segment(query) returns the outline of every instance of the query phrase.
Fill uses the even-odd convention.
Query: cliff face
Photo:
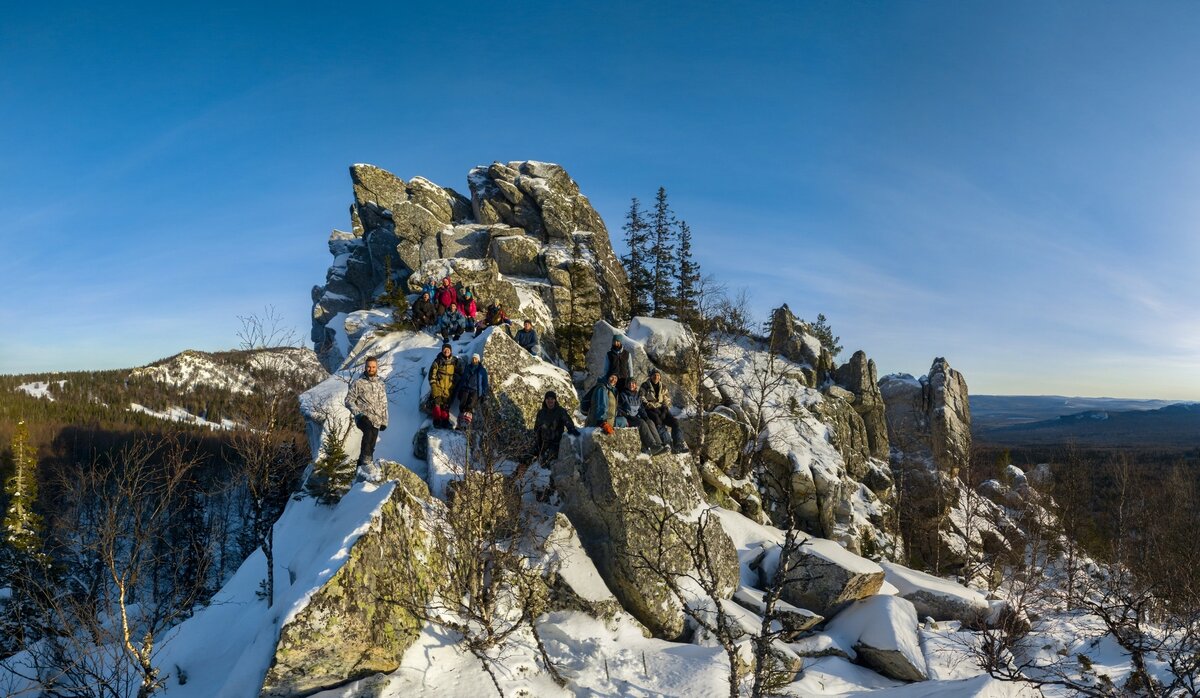
[[[313,288],[312,341],[325,366],[334,371],[350,353],[352,328],[346,328],[347,314],[370,309],[383,290],[388,270],[414,293],[429,279],[449,275],[480,291],[481,298],[503,301],[511,316],[529,317],[551,348],[555,342],[555,321],[589,328],[599,319],[614,321],[627,313],[626,275],[613,251],[605,225],[573,179],[558,165],[532,161],[474,167],[467,176],[471,199],[417,176],[407,182],[374,165],[358,164],[350,168],[354,197],[350,210],[350,232],[333,231],[328,248],[334,258],[324,284]]]

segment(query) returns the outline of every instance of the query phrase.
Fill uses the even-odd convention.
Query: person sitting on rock
[[[423,291],[421,297],[414,302],[411,307],[412,319],[414,327],[419,330],[424,329],[433,325],[438,321],[437,312],[428,292]]]
[[[434,428],[451,428],[449,408],[453,399],[454,388],[460,372],[460,362],[453,354],[452,346],[448,343],[444,343],[440,352],[429,369],[429,378],[433,423]]]
[[[543,404],[536,416],[533,432],[533,443],[531,449],[520,461],[515,474],[519,478],[534,460],[539,461],[543,467],[549,468],[550,464],[557,459],[563,432],[576,436],[580,434],[570,414],[557,402],[557,394],[553,391],[548,391],[544,397]]]
[[[439,287],[437,277],[432,274],[422,288],[422,293],[427,293],[432,302],[435,298],[436,299]]]
[[[444,341],[458,340],[467,328],[467,323],[465,318],[452,306],[447,306],[443,310],[435,327],[435,332],[441,335]]]
[[[473,415],[481,401],[488,395],[489,387],[489,376],[486,367],[482,364],[480,354],[474,353],[470,364],[463,368],[458,384],[457,391],[460,412],[459,427],[463,429],[470,425],[473,420]]]
[[[664,431],[669,428],[673,453],[688,453],[689,449],[683,439],[681,429],[678,421],[670,411],[670,397],[668,392],[663,389],[660,371],[656,368],[651,370],[649,377],[641,386],[640,393],[645,412],[657,430]],[[663,441],[667,440],[664,435]]]
[[[670,449],[662,443],[657,430],[646,414],[638,390],[638,384],[636,379],[631,379],[622,386],[618,396],[618,407],[617,426],[621,426],[622,419],[627,426],[637,428],[643,448],[643,452],[652,455],[657,455]]]
[[[616,374],[609,374],[604,382],[598,383],[591,395],[591,403],[587,422],[588,426],[600,427],[605,434],[612,434],[615,426],[618,412],[618,397],[617,392],[618,378]]]
[[[362,433],[360,451],[356,466],[362,468],[373,461],[376,442],[380,431],[386,430],[388,421],[388,404],[385,382],[378,376],[378,360],[373,356],[366,359],[364,367],[364,373],[350,384],[344,403],[353,416],[355,425]]]
[[[439,305],[443,310],[447,308],[457,309],[458,295],[456,288],[452,285],[450,276],[443,277],[441,286],[437,289],[436,298]]]
[[[472,325],[477,312],[477,304],[473,293],[470,289],[466,289],[457,301],[458,310],[464,317],[472,321]]]
[[[623,386],[630,380],[632,372],[632,362],[630,354],[623,346],[623,337],[619,335],[613,337],[612,345],[605,358],[604,375],[617,374],[619,381],[619,385]]]
[[[515,339],[519,346],[525,349],[535,356],[543,357],[543,352],[538,337],[537,333],[534,329],[531,321],[527,319],[523,323],[523,328],[517,331]]]
[[[495,301],[487,307],[483,323],[485,327],[489,327],[503,325],[507,326],[511,325],[511,321],[507,316],[500,301]]]

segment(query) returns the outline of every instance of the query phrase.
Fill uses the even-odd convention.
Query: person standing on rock
[[[460,410],[459,427],[464,429],[472,423],[474,413],[482,400],[487,396],[489,389],[489,378],[487,368],[482,364],[480,355],[476,353],[472,355],[471,363],[464,368],[458,384],[458,395]]]
[[[657,430],[663,430],[669,427],[673,453],[688,453],[689,449],[683,439],[681,429],[677,419],[671,414],[669,394],[663,389],[660,371],[656,368],[651,370],[649,377],[641,386],[640,395],[646,414]]]
[[[373,461],[375,448],[379,432],[387,429],[388,415],[387,397],[385,384],[378,374],[378,362],[374,356],[366,358],[364,373],[351,383],[344,404],[354,417],[354,423],[362,434],[360,453],[356,464],[360,468]]]
[[[429,369],[429,379],[432,408],[433,426],[437,428],[451,428],[449,408],[453,399],[455,385],[460,372],[460,362],[452,353],[452,348],[449,343],[445,343]]]
[[[544,397],[543,404],[536,415],[533,433],[533,444],[531,449],[521,460],[515,473],[515,477],[521,477],[534,460],[538,460],[543,467],[549,468],[550,464],[558,457],[561,439],[564,432],[577,437],[580,433],[570,414],[558,403],[555,391],[548,391]]]
[[[630,354],[623,346],[623,337],[619,336],[614,336],[611,348],[607,353],[604,371],[604,375],[615,374],[618,378],[618,385],[623,387],[632,378],[632,362]]]
[[[456,288],[452,285],[450,277],[443,277],[442,284],[437,291],[436,298],[439,305],[444,309],[457,309],[458,295]]]
[[[618,378],[616,374],[608,374],[606,381],[597,385],[593,392],[587,425],[598,427],[606,434],[612,434],[618,411],[618,397],[617,392]]]
[[[622,386],[618,396],[618,427],[622,419],[627,426],[638,428],[640,438],[644,453],[651,455],[659,455],[670,448],[662,443],[657,430],[647,415],[638,392],[638,384],[636,379],[631,379]]]
[[[418,331],[434,325],[438,320],[436,310],[428,292],[423,292],[421,297],[414,302],[411,308],[412,318],[414,326]]]

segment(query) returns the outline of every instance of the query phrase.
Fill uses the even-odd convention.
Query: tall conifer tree
[[[650,230],[641,210],[638,198],[633,196],[623,229],[625,233],[625,239],[629,252],[622,259],[627,271],[629,282],[628,290],[630,301],[630,316],[641,316],[648,315],[652,309],[651,300],[653,281],[651,269],[652,263],[650,245]]]
[[[658,317],[670,317],[675,303],[674,287],[675,273],[675,264],[673,239],[674,217],[669,207],[665,188],[660,187],[657,193],[650,229],[653,246],[652,251],[653,270],[651,298],[654,315]]]
[[[3,523],[5,541],[15,550],[27,554],[36,554],[40,547],[42,524],[40,516],[33,510],[37,497],[37,459],[33,448],[29,442],[29,430],[22,419],[17,425],[11,445],[13,465],[13,474],[5,483],[8,506]]]
[[[677,230],[677,257],[678,261],[676,291],[676,319],[687,324],[692,323],[696,318],[696,298],[700,281],[700,269],[699,264],[695,262],[691,249],[691,241],[692,237],[690,227],[686,221],[679,220]]]

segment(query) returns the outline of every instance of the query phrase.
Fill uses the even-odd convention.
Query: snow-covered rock
[[[895,596],[879,595],[857,601],[833,618],[826,627],[826,632],[844,647],[852,648],[859,661],[886,676],[905,681],[925,681],[928,677],[928,667],[920,645],[916,612],[912,604],[906,600]]]
[[[384,473],[392,490],[351,547],[339,569],[311,595],[304,606],[283,620],[275,653],[263,684],[261,696],[285,696],[304,695],[378,673],[387,673],[398,668],[401,656],[417,637],[421,624],[410,609],[423,603],[433,585],[410,588],[393,567],[400,556],[418,567],[440,553],[425,533],[426,507],[433,506],[426,483],[401,465],[388,462]]]
[[[986,618],[990,609],[989,602],[983,594],[951,581],[905,567],[895,563],[881,562],[880,566],[884,569],[886,581],[893,585],[901,597],[911,602],[921,618],[931,617],[935,620],[957,620],[970,627],[978,627]]]
[[[780,561],[778,548],[762,562],[760,585],[766,588],[775,573],[775,564],[784,565],[784,581],[782,598],[791,604],[815,612],[828,618],[833,616],[852,602],[878,593],[884,580],[884,572],[878,564],[850,552],[833,542],[825,539],[811,538],[796,548]]]

